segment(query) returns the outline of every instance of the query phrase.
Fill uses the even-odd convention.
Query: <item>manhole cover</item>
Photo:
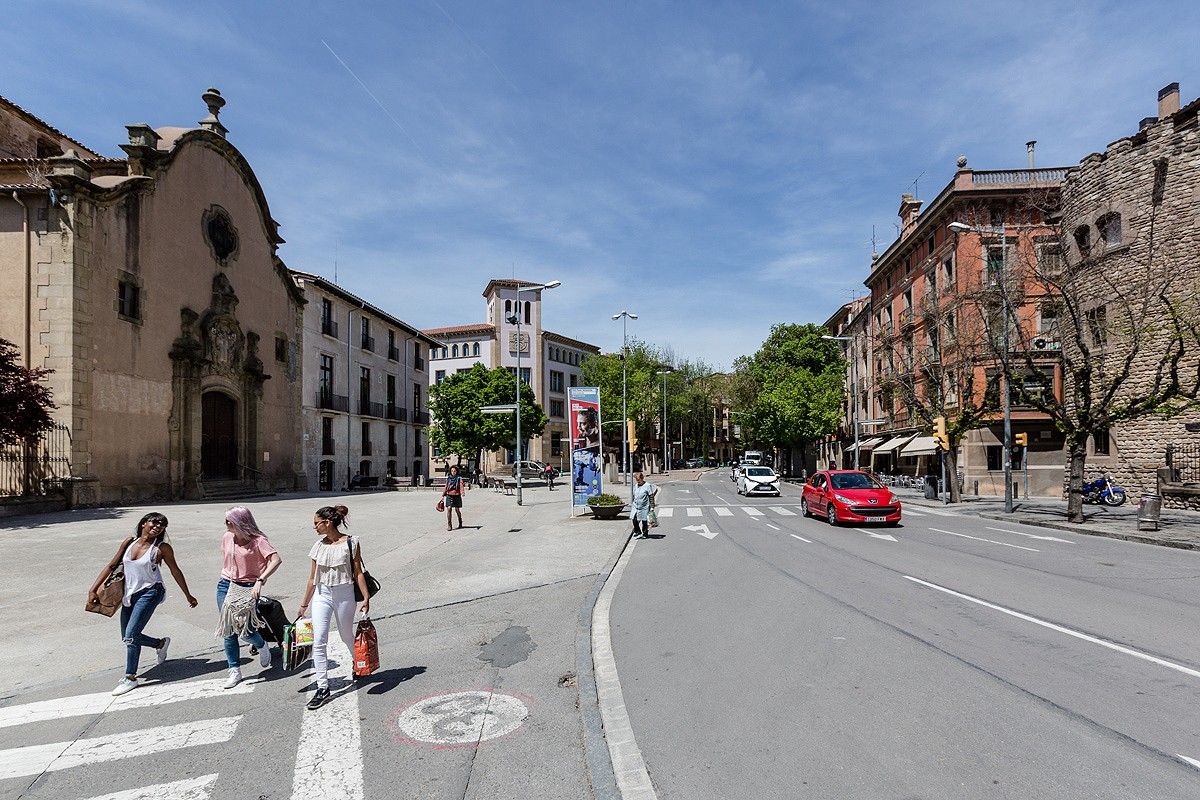
[[[529,716],[529,709],[522,700],[512,695],[484,690],[471,690],[435,696],[420,700],[401,711],[396,722],[401,734],[412,741],[442,746],[469,746],[508,735],[518,729]]]

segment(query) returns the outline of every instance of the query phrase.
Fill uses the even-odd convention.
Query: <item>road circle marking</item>
[[[396,723],[401,734],[411,741],[445,747],[468,746],[509,735],[521,727],[530,714],[528,706],[516,696],[487,690],[470,690],[424,698],[401,710]]]

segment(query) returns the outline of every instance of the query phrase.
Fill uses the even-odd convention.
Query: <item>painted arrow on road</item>
[[[716,537],[720,533],[710,531],[706,524],[699,525],[685,526],[681,529],[688,531],[694,532],[710,540]]]
[[[898,540],[896,538],[888,534],[883,534],[877,533],[870,531],[864,531],[869,535],[874,538],[886,540],[895,542]]]

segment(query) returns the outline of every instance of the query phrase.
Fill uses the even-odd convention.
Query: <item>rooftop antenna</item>
[[[334,269],[334,278],[333,282],[337,285],[338,279],[338,241],[335,237],[335,246]]]
[[[922,170],[920,174],[915,178],[911,184],[913,188],[913,198],[919,198],[919,181],[921,177],[925,174],[926,170]]]
[[[876,260],[878,256],[877,246],[876,227],[873,223],[872,225],[871,246],[871,255],[872,261]]]

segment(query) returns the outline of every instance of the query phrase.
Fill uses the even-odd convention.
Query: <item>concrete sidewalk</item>
[[[906,504],[948,509],[989,519],[1033,525],[1054,529],[1184,549],[1200,550],[1200,512],[1163,508],[1157,530],[1138,530],[1138,503],[1132,496],[1123,506],[1112,507],[1084,504],[1085,521],[1081,524],[1068,523],[1066,517],[1067,501],[1048,498],[1015,499],[1013,514],[1005,514],[1003,498],[964,496],[960,504],[947,505],[935,500],[927,500],[919,490],[892,489]]]

